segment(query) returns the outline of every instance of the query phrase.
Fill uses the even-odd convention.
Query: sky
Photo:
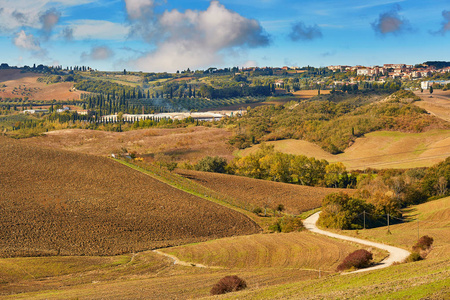
[[[71,66],[89,66],[95,69],[109,71],[127,70],[149,72],[171,72],[186,70],[206,69],[210,67],[257,67],[308,66],[323,67],[331,65],[361,65],[368,66],[396,63],[414,64],[432,60],[450,60],[450,0],[363,0],[182,0],[0,0],[0,63],[18,66],[37,64]]]

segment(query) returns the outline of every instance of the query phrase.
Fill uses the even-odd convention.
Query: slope
[[[29,146],[23,142],[0,137],[0,250],[0,256],[84,255],[113,255],[228,236],[254,233],[259,231],[259,227],[246,217],[234,211],[175,189],[150,177],[107,159],[88,155]]]
[[[381,131],[369,133],[363,137],[356,139],[355,143],[348,148],[341,154],[333,155],[325,151],[315,144],[306,141],[298,140],[283,140],[271,142],[267,142],[267,144],[274,145],[276,150],[284,153],[302,155],[319,159],[325,159],[330,162],[342,162],[348,169],[383,168],[399,168],[428,167],[444,160],[450,153],[448,149],[450,148],[450,130],[440,130],[436,129],[421,133],[406,133],[391,131]],[[242,157],[259,149],[259,145],[244,150],[239,153]]]
[[[183,170],[179,169],[177,173],[194,181],[210,189],[233,198],[244,206],[248,206],[253,208],[266,208],[273,210],[280,204],[284,204],[285,212],[289,214],[297,214],[320,207],[322,199],[327,195],[336,192],[354,193],[352,189],[337,189],[312,187],[255,179],[245,177],[214,173],[203,172]]]

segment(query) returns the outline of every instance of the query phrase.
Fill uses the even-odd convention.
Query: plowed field
[[[341,191],[348,193],[353,193],[353,190],[345,189],[337,189],[310,187],[255,179],[238,176],[227,175],[223,174],[181,170],[177,170],[179,174],[195,181],[208,188],[233,198],[244,206],[247,204],[257,207],[263,208],[266,206],[271,210],[279,204],[283,204],[285,208],[285,212],[291,214],[298,214],[305,211],[320,207],[322,199],[328,194]]]
[[[29,146],[22,141],[17,141],[0,136],[0,256],[77,255],[110,255],[143,250],[236,235],[251,234],[259,231],[259,227],[245,216],[234,211],[183,192],[108,159],[89,155]]]

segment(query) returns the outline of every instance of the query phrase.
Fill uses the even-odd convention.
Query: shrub
[[[207,156],[202,159],[195,165],[195,169],[198,171],[208,172],[225,173],[225,167],[227,166],[227,162],[224,158],[216,156],[216,157]]]
[[[275,223],[271,224],[268,228],[270,231],[287,233],[296,231],[300,231],[304,229],[304,227],[303,223],[300,218],[286,216],[280,219],[277,219]]]
[[[418,261],[423,259],[420,254],[421,253],[416,252],[412,252],[406,259],[405,261],[408,262],[413,262]]]
[[[426,250],[430,249],[431,245],[432,245],[434,240],[433,238],[426,235],[421,237],[420,237],[418,241],[413,247],[413,251],[415,251],[417,252],[421,250]]]
[[[211,295],[218,295],[242,290],[246,288],[247,288],[247,286],[246,282],[242,279],[235,275],[231,276],[226,276],[218,281],[212,288],[210,292]]]
[[[373,257],[372,253],[368,251],[363,249],[359,249],[349,254],[344,260],[337,268],[337,271],[341,271],[349,269],[353,267],[354,268],[360,269],[361,268],[365,268],[371,265]]]
[[[253,213],[257,215],[259,215],[264,211],[259,207],[257,207],[253,209]]]

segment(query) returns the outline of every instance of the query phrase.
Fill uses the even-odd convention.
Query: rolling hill
[[[0,256],[89,255],[113,255],[229,236],[256,233],[260,228],[248,218],[234,211],[175,189],[150,177],[105,158],[27,145],[22,141],[0,137],[0,250]]]
[[[336,192],[354,193],[352,189],[337,189],[313,187],[290,184],[230,175],[214,173],[183,170],[179,169],[177,173],[198,183],[212,190],[231,197],[243,206],[250,206],[254,208],[262,208],[266,207],[270,210],[274,210],[277,205],[283,204],[287,214],[297,214],[320,207],[322,199],[327,195]]]
[[[0,87],[0,98],[23,98],[27,97],[30,100],[79,100],[82,92],[72,90],[73,86],[73,82],[66,82],[50,84],[46,84],[45,82],[36,81],[41,75],[34,73],[21,73],[21,70],[13,69],[8,69],[6,70],[0,70],[0,86],[6,85],[4,87]]]
[[[342,162],[349,170],[371,168],[379,169],[390,168],[403,168],[428,167],[442,161],[450,155],[450,130],[442,130],[436,129],[421,133],[406,133],[391,131],[380,131],[369,133],[359,138],[348,148],[342,154],[334,155],[325,151],[315,144],[306,141],[298,140],[284,140],[269,142],[266,143],[274,146],[277,151],[290,154],[303,155],[320,159],[324,159],[331,163],[336,162]],[[257,150],[259,145],[238,152],[241,156],[245,156]]]

